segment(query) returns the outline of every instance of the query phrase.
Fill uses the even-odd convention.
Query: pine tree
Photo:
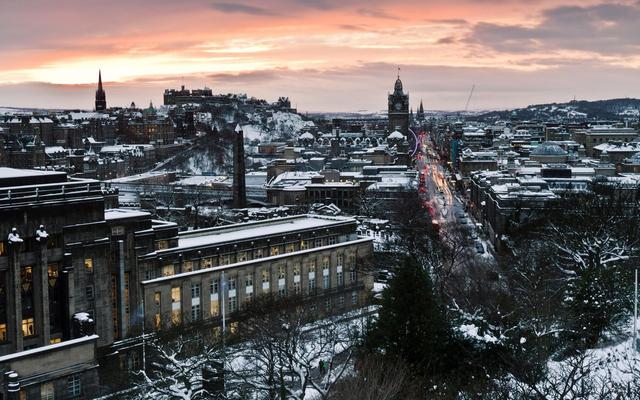
[[[431,375],[442,370],[443,364],[447,358],[446,353],[451,344],[452,334],[443,307],[434,295],[432,282],[428,273],[418,264],[414,258],[406,257],[387,287],[383,293],[382,304],[378,318],[367,337],[367,344],[370,349],[381,350],[386,356],[402,359],[418,371],[426,375]]]

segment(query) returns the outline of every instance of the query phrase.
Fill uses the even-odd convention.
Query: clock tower
[[[403,85],[400,79],[399,72],[399,67],[398,70],[398,76],[394,86],[394,92],[388,95],[388,133],[391,133],[397,130],[404,135],[408,135],[409,123],[409,95],[403,93]]]

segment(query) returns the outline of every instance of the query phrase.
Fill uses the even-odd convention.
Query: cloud
[[[398,17],[388,13],[385,11],[379,9],[371,8],[361,8],[357,10],[357,13],[363,16],[368,17],[383,19],[388,19],[397,20],[400,18]]]
[[[572,50],[609,55],[637,54],[640,48],[640,3],[628,4],[599,4],[585,7],[573,6],[556,7],[543,11],[539,22],[530,26],[481,22],[473,26],[472,30],[466,38],[467,43],[478,44],[500,52],[519,53],[542,52],[552,50]]]
[[[261,7],[253,6],[237,3],[232,3],[220,2],[211,4],[211,7],[216,10],[228,13],[238,13],[261,16],[272,16],[278,14],[270,10]]]

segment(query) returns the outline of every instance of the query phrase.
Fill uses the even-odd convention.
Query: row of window
[[[295,251],[308,249],[337,244],[338,240],[337,236],[331,236],[327,238],[320,238],[313,240],[302,240],[298,242],[281,245],[272,246],[262,249],[262,248],[251,251],[243,251],[225,254],[218,257],[205,257],[200,260],[188,260],[183,262],[181,270],[179,271],[179,266],[175,264],[166,264],[161,267],[161,276],[168,276],[174,275],[179,272],[189,272],[200,269],[210,268],[214,266],[219,266],[228,265],[237,262],[242,262],[250,260],[263,258],[266,256],[275,256],[295,252]],[[147,269],[145,279],[154,279],[153,270]],[[213,261],[218,258],[218,264]]]

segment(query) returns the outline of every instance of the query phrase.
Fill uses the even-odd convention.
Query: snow
[[[495,343],[499,342],[499,339],[487,333],[483,335],[479,335],[479,328],[473,324],[464,324],[458,328],[463,335],[468,338],[479,341],[487,343]]]
[[[310,215],[279,218],[251,223],[229,225],[224,227],[203,229],[181,234],[179,238],[179,248],[187,248],[225,243],[273,235],[291,235],[296,231],[308,229],[317,229],[326,228],[355,220],[348,218],[333,217],[333,218]]]
[[[0,364],[15,359],[29,356],[38,354],[44,352],[48,352],[53,350],[60,349],[87,342],[96,341],[100,337],[97,335],[92,335],[79,338],[63,341],[59,343],[48,345],[43,346],[3,356],[0,357]]]
[[[139,217],[150,217],[151,213],[141,211],[128,209],[117,208],[115,209],[111,209],[105,210],[105,214],[104,217],[107,221],[119,219]]]

